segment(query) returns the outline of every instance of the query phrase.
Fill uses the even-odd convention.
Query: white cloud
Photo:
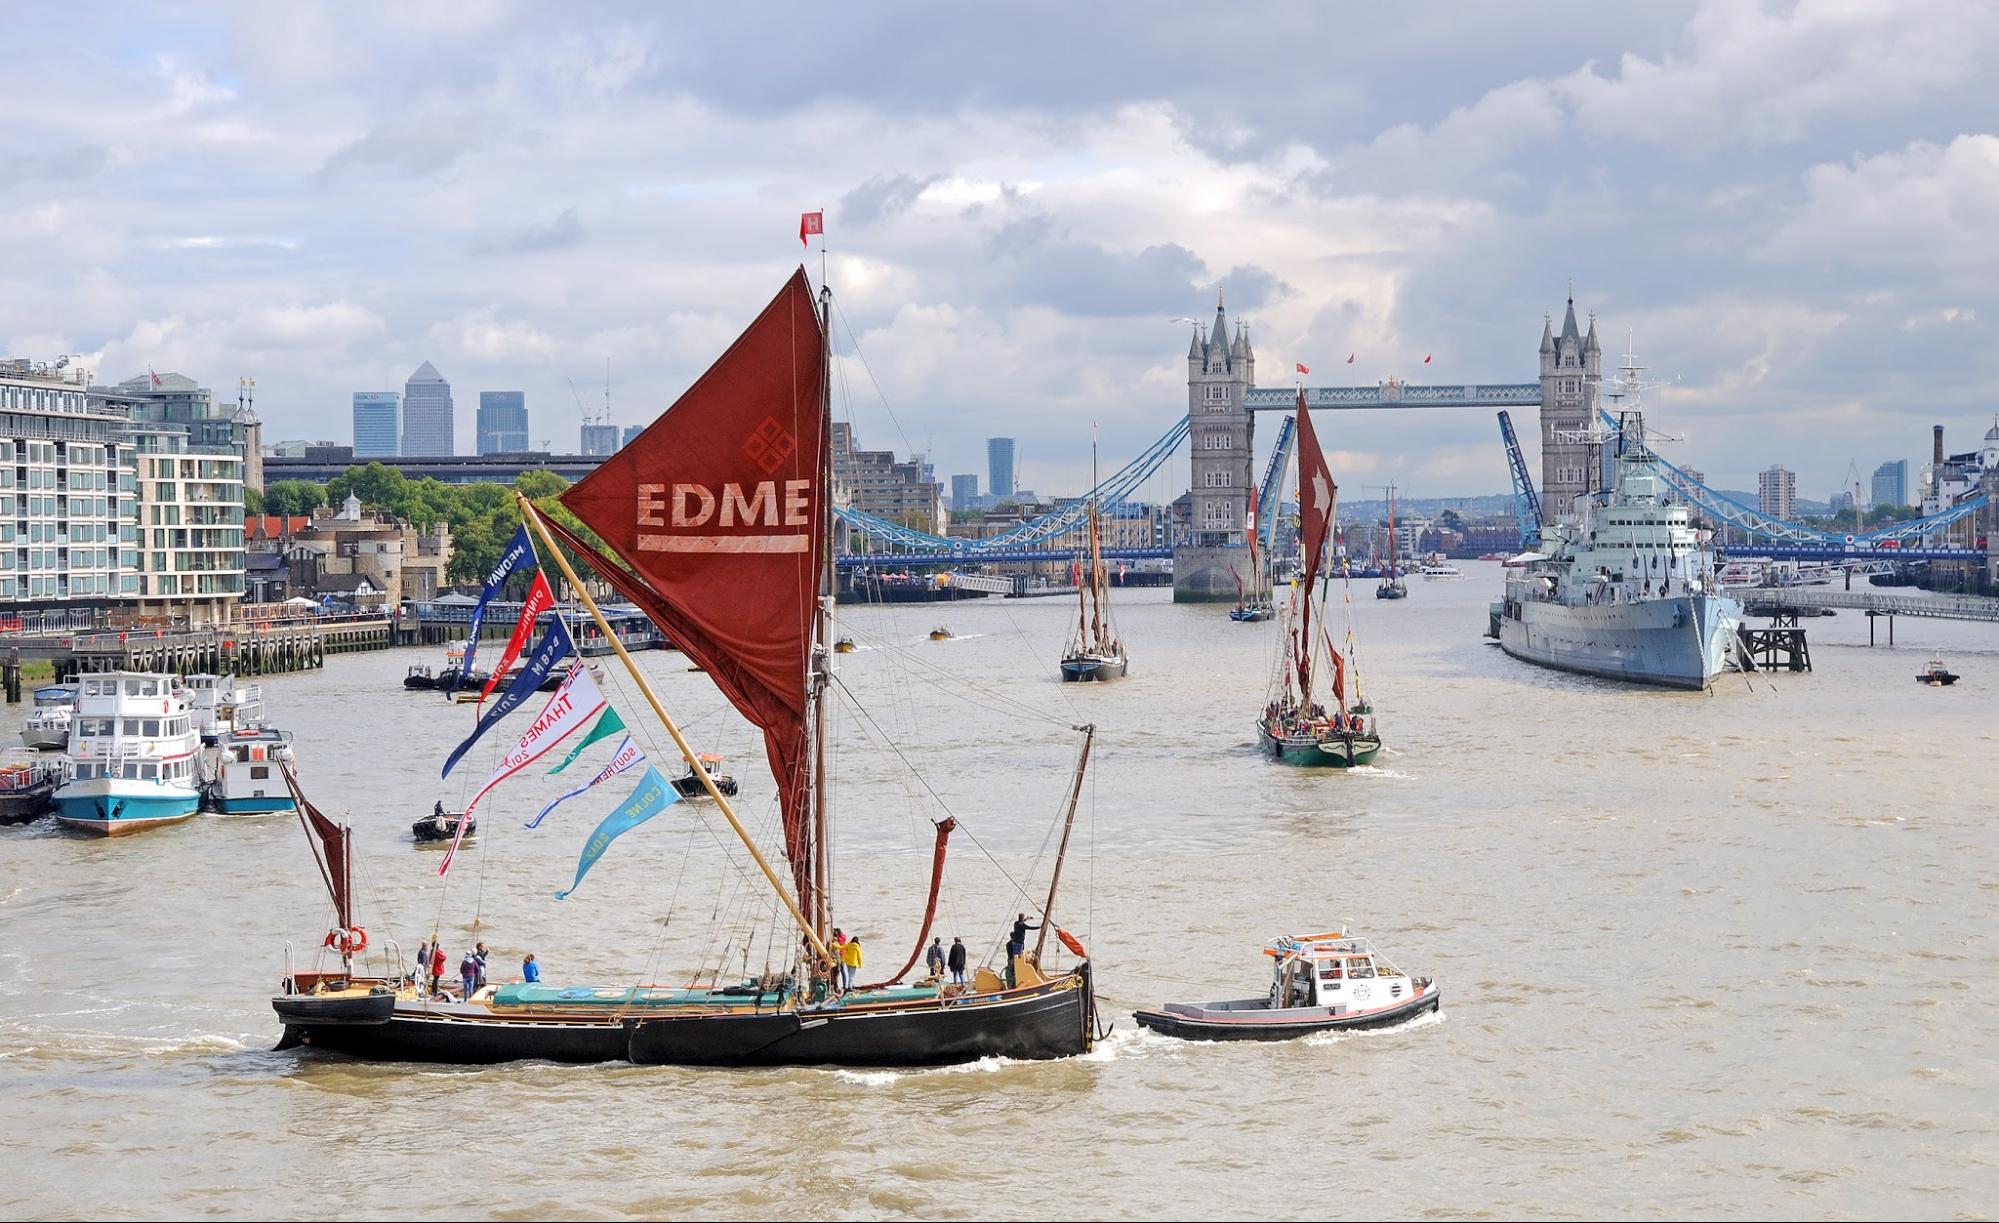
[[[1944,146],[1920,140],[1898,150],[1839,164],[1814,165],[1804,176],[1806,202],[1780,225],[1767,248],[1772,257],[1796,260],[1829,260],[1915,276],[1970,275],[1988,280],[1999,263],[1999,135],[1960,135]]]

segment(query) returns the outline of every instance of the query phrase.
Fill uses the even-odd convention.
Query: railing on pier
[[[1844,591],[1810,587],[1758,588],[1738,592],[1748,614],[1757,615],[1803,610],[1836,609],[1855,609],[1878,615],[1941,618],[1972,621],[1999,622],[1999,597],[1945,594],[1920,595],[1888,594],[1869,591]]]

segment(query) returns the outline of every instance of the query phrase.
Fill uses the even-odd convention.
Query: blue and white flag
[[[455,691],[460,685],[462,678],[471,673],[485,613],[490,602],[502,589],[512,574],[525,563],[537,563],[537,557],[526,526],[523,522],[487,576],[481,595],[471,617],[467,645],[459,670],[452,678],[448,691]]]
[[[627,734],[622,741],[612,760],[589,781],[553,800],[523,826],[529,829],[536,828],[557,806],[587,791],[647,759],[643,753]]]
[[[570,895],[613,840],[623,833],[653,817],[678,800],[679,794],[655,767],[649,765],[636,790],[599,825],[586,842],[581,852],[575,877],[570,889],[555,893],[558,901]]]
[[[442,775],[447,777],[458,761],[491,727],[537,692],[540,686],[552,673],[557,664],[575,653],[573,640],[560,617],[551,617],[547,630],[523,669],[502,695],[489,706],[479,719],[471,736],[450,753],[444,765]]]

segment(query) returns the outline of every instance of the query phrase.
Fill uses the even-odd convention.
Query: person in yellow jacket
[[[851,937],[840,947],[840,956],[843,967],[844,989],[851,990],[855,987],[858,971],[863,962],[861,946],[858,937]]]

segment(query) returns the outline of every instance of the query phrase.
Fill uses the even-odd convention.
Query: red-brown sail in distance
[[[653,425],[559,498],[642,579],[601,566],[604,577],[642,608],[691,659],[703,666],[736,708],[765,732],[768,759],[779,786],[786,848],[802,907],[810,911],[806,695],[812,621],[822,570],[823,340],[810,284],[801,268],[735,343]]]
[[[1333,519],[1337,488],[1317,439],[1302,389],[1298,392],[1296,408],[1298,430],[1300,533],[1303,567],[1301,587],[1302,631],[1300,635],[1299,666],[1301,688],[1308,684],[1311,593]]]

